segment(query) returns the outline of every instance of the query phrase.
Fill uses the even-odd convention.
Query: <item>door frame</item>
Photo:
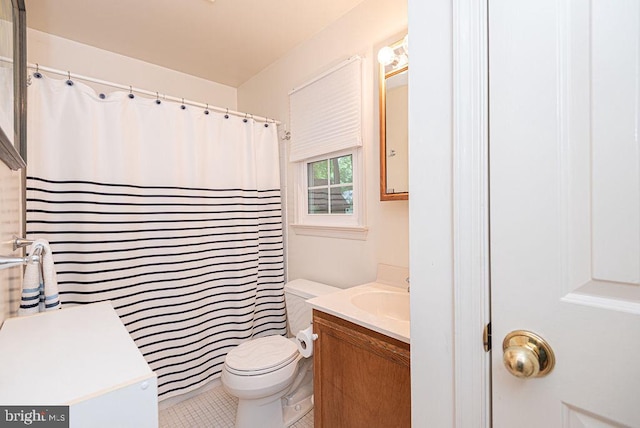
[[[483,328],[490,320],[489,186],[488,125],[488,0],[408,0],[411,67],[409,90],[410,190],[410,248],[411,290],[412,418],[413,426],[491,427],[491,354],[483,350],[482,337]]]

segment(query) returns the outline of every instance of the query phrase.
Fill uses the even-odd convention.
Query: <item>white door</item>
[[[489,48],[491,279],[493,343],[492,400],[494,428],[529,427],[640,427],[640,0],[489,0]],[[509,332],[521,329],[532,331],[548,341],[556,357],[555,367],[543,378],[519,378],[509,373],[503,364],[502,341]]]

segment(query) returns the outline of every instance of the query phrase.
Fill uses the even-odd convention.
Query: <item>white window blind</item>
[[[290,114],[291,134],[290,161],[295,162],[325,154],[362,145],[361,136],[362,77],[361,66],[361,58],[353,57],[306,84],[290,92]]]

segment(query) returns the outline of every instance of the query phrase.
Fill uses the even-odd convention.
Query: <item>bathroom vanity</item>
[[[410,368],[409,319],[409,293],[399,288],[371,283],[308,301],[313,308],[313,330],[318,336],[314,343],[314,427],[361,427],[365,428],[386,427],[411,427]]]
[[[316,427],[410,427],[411,406],[410,393],[410,348],[408,344],[334,316],[315,310],[313,318],[314,330],[318,337],[315,343],[314,364],[314,397],[315,401],[314,422]]]

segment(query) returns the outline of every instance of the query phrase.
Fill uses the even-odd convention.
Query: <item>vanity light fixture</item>
[[[408,33],[401,41],[390,46],[386,46],[380,49],[377,56],[378,62],[384,66],[391,66],[394,68],[400,68],[408,63]]]
[[[377,57],[379,63],[386,66],[392,64],[395,59],[396,55],[394,51],[391,47],[387,46],[385,46],[379,50]]]

